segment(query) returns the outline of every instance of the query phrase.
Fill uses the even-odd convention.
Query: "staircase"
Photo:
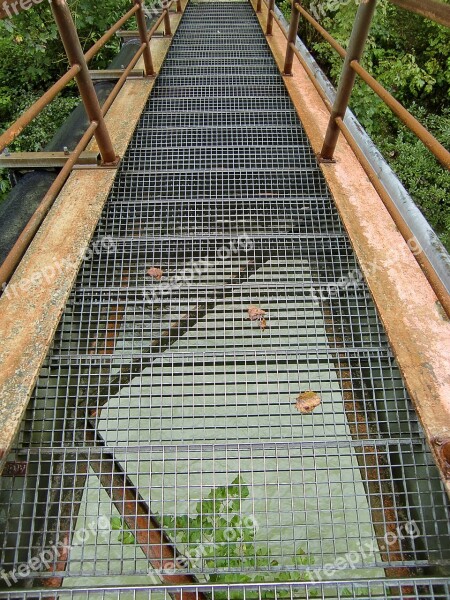
[[[57,541],[73,546],[28,578],[35,587],[55,587],[62,598],[66,588],[93,587],[92,593],[111,585],[132,596],[140,586],[162,586],[155,596],[183,597],[164,585],[185,586],[184,597],[367,597],[448,597],[448,583],[435,577],[447,575],[450,553],[446,497],[371,298],[321,172],[249,2],[190,3],[122,164],[93,240],[93,256],[83,264],[26,417],[18,446],[31,468],[22,488],[6,486],[2,493],[11,510],[0,535],[3,566],[8,572]],[[236,584],[232,592],[210,584]]]

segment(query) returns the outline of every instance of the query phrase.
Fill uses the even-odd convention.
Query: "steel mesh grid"
[[[94,532],[71,551],[65,571],[61,571],[60,561],[56,555],[45,572],[31,573],[30,578],[47,578],[58,574],[67,576],[146,575],[150,566],[143,551],[148,545],[148,517],[164,527],[168,538],[152,544],[152,556],[162,563],[161,574],[169,573],[166,551],[175,547],[189,559],[185,571],[205,576],[211,573],[272,573],[313,571],[352,552],[358,555],[355,566],[369,574],[371,569],[400,566],[404,569],[441,563],[450,560],[450,548],[442,542],[450,532],[445,506],[445,495],[435,468],[429,465],[421,442],[372,441],[366,442],[289,443],[225,446],[142,447],[138,450],[131,447],[28,450],[26,454],[29,472],[20,493],[12,494],[10,517],[0,537],[2,565],[8,570],[14,567],[14,555],[28,559],[44,550],[55,535],[71,541],[77,529]],[[123,502],[124,489],[121,468],[127,472],[127,491],[139,489],[140,509],[135,502],[127,504],[123,514],[135,543],[126,545],[117,540],[117,530],[106,527],[97,529],[100,519],[109,524]],[[398,537],[396,546],[382,545],[386,531],[400,531],[414,519],[416,534]],[[52,515],[40,536],[38,518],[29,532],[30,522],[23,516],[30,513],[36,515]],[[392,488],[390,509],[384,509],[379,492],[387,487]],[[79,504],[77,525],[67,523],[64,516],[74,511],[74,504]],[[21,524],[21,535],[15,544],[9,545],[18,520]],[[237,539],[224,541],[223,533],[232,526]],[[411,501],[406,511],[398,499],[406,492]],[[42,490],[55,482],[55,474],[60,487],[42,495]],[[356,573],[349,566],[340,573],[345,580]],[[59,499],[56,513],[51,514],[55,493]],[[215,537],[211,538],[211,518],[215,519]],[[206,550],[195,560],[199,543]],[[418,505],[413,501],[420,493],[424,501]],[[236,554],[236,544],[244,554]]]
[[[254,49],[250,47],[243,47],[239,49],[237,54],[234,55],[237,61],[248,59],[259,60],[266,61],[264,60],[274,61],[270,54],[265,55],[264,52],[261,52],[261,48]],[[190,59],[199,60],[199,53],[187,48],[178,51],[177,47],[172,47],[170,53],[166,61],[173,60],[178,64],[178,60],[182,62]],[[212,63],[217,59],[224,59],[229,60],[230,55],[226,49],[220,48],[214,48],[208,51],[208,59],[210,56]]]
[[[264,77],[264,83],[270,86],[274,86],[282,81],[281,75],[275,66],[271,69],[266,66],[261,67],[259,71],[254,68],[242,67],[230,65],[228,68],[221,66],[217,68],[210,67],[200,68],[196,67],[194,75],[186,76],[186,69],[181,66],[178,69],[172,68],[170,72],[166,71],[158,77],[158,87],[162,87],[170,85],[179,85],[183,87],[198,87],[209,86],[222,87],[226,96],[228,88],[224,86],[235,86],[248,87],[261,86],[262,82],[262,77]]]
[[[225,199],[220,202],[196,201],[175,201],[140,203],[107,203],[96,231],[96,238],[101,239],[107,236],[119,237],[190,236],[201,236],[205,234],[238,236],[266,234],[270,233],[279,235],[295,233],[301,235],[326,234],[345,235],[335,207],[330,203],[328,198],[305,198],[301,200],[295,199],[279,199],[275,201],[263,199],[248,203]],[[131,153],[135,153],[134,149],[129,152],[127,160]]]
[[[213,171],[219,169],[224,170],[257,169],[267,168],[267,170],[286,169],[286,164],[293,164],[292,169],[304,171],[311,169],[319,170],[316,157],[309,146],[279,146],[275,155],[273,148],[257,146],[248,146],[237,149],[226,147],[160,148],[159,152],[155,155],[154,148],[142,146],[136,148],[133,144],[125,155],[121,165],[121,173],[127,174],[145,172],[168,172],[173,171],[178,173],[182,171],[203,170]]]
[[[177,39],[177,46],[178,50],[201,48],[205,50],[210,48],[221,49],[225,49],[229,51],[237,51],[241,48],[245,49],[251,46],[255,47],[267,52],[267,45],[264,39],[259,40],[255,38],[254,33],[249,31],[248,33],[244,32],[239,32],[239,36],[237,41],[226,34],[215,35],[213,40],[204,38],[200,33],[196,36],[195,34],[179,32]]]
[[[190,80],[184,79],[185,86],[181,82],[181,78],[170,77],[155,86],[152,94],[153,100],[162,99],[170,100],[179,98],[188,100],[194,104],[199,100],[204,99],[230,101],[235,99],[241,101],[241,107],[246,107],[248,99],[255,96],[255,100],[264,100],[265,97],[270,98],[278,98],[283,99],[288,102],[287,92],[274,81],[266,84],[252,84],[246,77],[242,77],[239,81],[234,80],[234,82],[227,79],[222,83],[216,78],[202,78],[201,85],[196,83],[195,79]]]
[[[237,283],[244,283],[244,278],[239,276],[246,273],[245,282],[262,285],[273,284],[317,286],[329,284],[333,287],[336,282],[349,280],[350,275],[358,270],[350,244],[345,237],[320,235],[301,238],[295,234],[291,236],[243,237],[233,238],[216,236],[188,239],[155,239],[113,240],[113,248],[101,246],[95,260],[84,261],[80,269],[77,282],[78,287],[134,287],[145,288],[149,285],[148,269],[154,267],[162,269],[167,280],[176,284],[193,262],[208,261],[208,273],[199,272],[193,274],[191,283],[208,286],[230,284],[238,277]],[[319,287],[317,291],[326,297],[329,287]],[[307,265],[307,270],[298,267]]]
[[[207,115],[199,113],[177,115],[177,117],[187,117],[183,127],[161,126],[161,117],[156,119],[154,115],[143,115],[140,125],[131,142],[128,151],[140,147],[170,148],[204,146],[228,146],[235,142],[237,149],[247,145],[265,146],[305,145],[308,140],[303,129],[297,126],[290,126],[281,122],[275,131],[270,130],[262,124],[255,123],[245,124],[246,113],[241,114],[239,119],[235,119],[227,125],[214,127],[210,125],[217,119],[217,114],[211,113]],[[224,113],[229,117],[233,113]],[[292,115],[287,115],[288,119]]]
[[[261,111],[257,114],[246,110],[235,112],[198,112],[192,111],[178,114],[166,113],[144,113],[141,118],[139,132],[147,129],[164,131],[168,136],[173,136],[180,129],[208,128],[214,130],[223,130],[234,128],[236,132],[240,129],[245,128],[249,130],[249,137],[254,133],[270,132],[267,127],[287,130],[291,127],[298,130],[298,118],[293,110],[285,113],[274,113],[270,111]],[[277,140],[278,136],[271,135],[273,140]],[[136,145],[137,136],[133,139]],[[200,131],[195,133],[199,135]]]
[[[254,452],[261,450],[265,455],[255,457],[265,467],[257,470],[257,475],[263,476],[264,483],[260,485],[265,491],[271,486],[278,491],[280,489],[280,481],[277,479],[273,482],[266,478],[275,471],[279,478],[279,463],[270,470],[264,469],[270,460],[278,461],[269,452],[275,447],[280,447],[284,445],[272,446],[256,441],[269,434],[269,439],[282,440],[288,434],[292,439],[313,439],[310,456],[303,446],[300,456],[305,461],[310,458],[312,467],[304,469],[304,463],[298,464],[298,456],[285,458],[289,462],[289,481],[285,484],[293,488],[292,482],[297,469],[310,473],[314,480],[311,483],[319,489],[328,482],[330,489],[337,485],[336,501],[333,494],[328,511],[332,512],[340,501],[345,502],[350,489],[358,489],[358,494],[352,494],[363,502],[368,496],[370,507],[359,507],[355,515],[340,519],[340,513],[332,514],[329,522],[319,506],[317,519],[311,519],[319,532],[320,540],[312,536],[307,538],[308,546],[314,547],[316,541],[319,545],[320,560],[325,561],[328,556],[336,558],[336,551],[341,547],[343,552],[345,544],[361,543],[367,534],[367,539],[374,537],[374,528],[377,536],[382,537],[382,533],[378,533],[389,526],[405,522],[407,516],[415,518],[417,512],[424,528],[424,541],[412,548],[388,549],[387,563],[375,550],[374,563],[365,563],[359,566],[369,568],[378,563],[379,567],[398,564],[404,570],[408,564],[414,569],[418,565],[436,564],[436,562],[449,563],[448,552],[445,550],[445,535],[448,534],[448,525],[445,511],[445,498],[430,457],[422,449],[418,450],[419,441],[410,442],[405,440],[402,443],[393,441],[384,447],[390,449],[383,454],[381,463],[373,463],[374,456],[378,457],[378,446],[372,438],[388,436],[412,436],[416,438],[421,436],[417,420],[407,400],[406,393],[389,351],[365,351],[362,348],[352,353],[347,352],[343,360],[342,352],[320,354],[317,363],[322,365],[316,367],[316,358],[310,354],[302,358],[297,356],[297,349],[285,359],[288,366],[281,367],[281,373],[286,371],[293,377],[297,376],[297,388],[298,388],[298,374],[309,373],[309,388],[320,389],[321,393],[326,394],[336,391],[333,388],[334,377],[336,379],[336,389],[343,390],[343,411],[333,412],[331,422],[321,422],[316,418],[309,427],[304,423],[301,428],[295,427],[291,421],[282,422],[278,426],[276,409],[283,404],[281,401],[274,406],[274,412],[271,412],[272,406],[268,401],[270,420],[276,420],[269,433],[261,431],[261,413],[247,415],[249,423],[242,423],[242,410],[250,410],[248,400],[243,405],[241,400],[247,397],[243,390],[254,384],[256,398],[262,383],[255,377],[255,382],[247,381],[251,366],[263,362],[261,375],[276,384],[280,375],[279,365],[284,364],[279,354],[268,356],[267,351],[261,348],[252,364],[249,353],[241,351],[233,352],[232,374],[239,373],[240,381],[236,375],[230,392],[228,386],[224,388],[223,380],[230,376],[230,370],[214,370],[218,363],[228,365],[229,356],[217,358],[219,352],[216,348],[207,360],[208,353],[179,357],[171,346],[170,351],[150,357],[134,357],[129,371],[134,377],[129,381],[129,388],[138,392],[138,413],[132,418],[137,419],[142,411],[161,411],[161,422],[156,414],[157,423],[166,423],[160,426],[161,444],[193,441],[187,433],[193,428],[184,426],[196,424],[197,434],[202,438],[199,441],[206,439],[214,443],[222,441],[228,444],[242,438],[244,440],[246,435],[249,439],[256,440],[252,446],[247,447],[251,456],[248,460],[253,470]],[[130,405],[130,399],[136,400],[136,395],[125,395],[125,411],[129,411],[129,419],[118,424],[118,411],[115,415],[111,400],[115,401],[111,394],[118,393],[116,378],[120,375],[120,358],[91,355],[89,359],[72,353],[66,360],[57,355],[62,350],[56,346],[53,355],[49,358],[48,375],[45,369],[40,378],[40,388],[30,409],[22,432],[22,444],[43,445],[50,443],[57,445],[67,444],[68,441],[79,445],[86,443],[86,435],[93,432],[98,435],[105,434],[108,444],[111,439],[109,436],[119,432],[119,445],[125,446],[137,435],[137,443],[142,444],[144,441],[152,444],[158,443],[153,425],[136,427],[135,421],[130,421],[133,410],[137,407]],[[136,548],[127,549],[119,543],[118,554],[109,553],[110,564],[104,556],[97,555],[97,545],[86,543],[81,551],[81,556],[72,557],[69,573],[90,574],[93,570],[100,575],[106,572],[139,574],[138,558],[145,574],[149,564],[142,565],[142,556],[137,556]],[[206,397],[216,396],[219,401],[223,396],[233,398],[234,393],[237,399],[231,402],[232,407],[236,406],[234,414],[233,409],[225,437],[217,441],[217,422],[220,420],[224,423],[227,413],[220,415],[220,411],[213,417],[214,427],[209,424],[204,414],[196,416],[201,418],[190,420],[193,417],[189,411],[196,405],[192,402],[192,391],[187,389],[196,387],[188,383],[176,380],[176,373],[192,373],[197,377],[201,373],[217,372],[217,378],[213,378],[212,389],[206,390],[204,382],[199,396],[197,388],[197,397],[203,398],[203,406],[206,409]],[[80,462],[77,457],[85,456],[89,450],[81,448],[72,453],[67,449],[57,454],[53,453],[50,459],[44,451],[44,459],[36,467],[36,461],[30,460],[30,468],[38,470],[38,482],[35,475],[28,492],[33,494],[33,486],[41,481],[41,488],[46,489],[44,481],[47,477],[46,469],[51,469],[56,464],[60,485],[55,491],[57,495],[65,486],[61,485],[61,469],[63,474],[63,482],[70,478],[70,486],[67,491],[72,494],[74,465]],[[148,373],[142,374],[144,369],[150,369],[155,373],[158,367],[166,378],[164,383],[158,383],[159,396],[162,399],[160,407],[153,403],[145,404],[147,389],[142,380]],[[140,482],[144,476],[144,492],[149,492],[151,484],[145,485],[145,475],[151,478],[155,473],[149,465],[146,470],[140,468],[146,450],[143,447],[130,450],[137,459],[131,464],[136,465],[136,470],[129,469],[126,458],[119,457],[121,464],[125,464],[141,490]],[[325,452],[324,459],[327,464],[322,469],[323,463],[321,461],[317,470],[317,455],[321,447],[317,440],[321,435],[327,440],[326,448],[332,447],[331,454],[348,467],[347,471],[353,474],[348,477],[340,462],[337,468],[338,475],[335,481],[334,467],[328,466],[329,453]],[[316,262],[330,259],[329,241],[320,237],[301,244],[302,253],[306,252],[309,259],[311,246],[316,244],[320,254],[315,256]],[[272,513],[281,519],[280,498],[269,495],[269,492],[262,501],[265,503],[261,514],[266,519],[266,531]],[[101,284],[124,286],[134,282],[133,277],[129,278],[126,263],[129,261],[133,271],[133,255],[126,256],[126,251],[118,259],[121,260],[122,276],[119,284],[114,277]],[[164,457],[161,461],[161,472],[156,475],[162,478],[167,475],[179,482],[179,475],[175,466],[178,463],[178,454],[168,461]],[[365,445],[363,454],[370,457],[369,464],[362,467],[358,457],[355,463],[354,459],[359,447],[347,440],[369,437],[370,441]],[[22,532],[26,536],[23,547],[21,543],[8,546],[9,541],[6,542],[6,549],[14,554],[16,561],[19,552],[30,553],[30,540],[26,539],[27,521],[20,520],[24,525]],[[288,532],[286,548],[281,541],[278,558],[288,560],[293,552],[289,552],[289,541],[291,546],[296,542],[289,523],[285,529]],[[303,514],[304,518],[311,517],[311,508],[306,509],[307,495],[301,491],[300,494],[304,503],[304,512],[295,506],[297,494],[292,493],[288,503],[293,506],[292,515]],[[223,556],[213,555],[213,566],[209,565],[207,570],[203,568],[198,572],[205,573],[222,569]],[[19,508],[22,518],[27,506],[36,506],[33,502],[18,501],[17,489],[13,501],[8,504]],[[329,436],[346,438],[346,449],[341,453],[341,445],[337,451],[332,442],[329,444]],[[341,240],[331,240],[332,248],[343,250],[343,257],[338,258],[342,262],[347,262],[347,245],[340,246]],[[275,247],[292,243],[285,235],[269,241],[273,251]],[[41,504],[49,516],[52,498],[55,496],[43,494]],[[189,474],[193,471],[186,466],[184,476],[187,478],[187,488],[196,489],[196,483]],[[273,110],[283,110],[279,98],[273,98],[266,105]],[[393,502],[393,514],[380,511],[380,502]],[[180,426],[179,414],[176,415],[176,406],[173,406],[173,399],[181,397],[181,422],[186,422]],[[74,508],[73,500],[64,500],[58,505],[60,509]],[[364,300],[362,303],[362,313],[357,315],[367,325],[368,323],[365,311],[368,306]],[[311,365],[318,373],[326,373],[328,383],[323,387],[321,377],[311,372]],[[278,571],[286,566],[267,564],[268,574]],[[224,268],[218,268],[219,279],[214,275],[214,286],[220,286]],[[342,271],[335,260],[331,267],[333,277]],[[87,511],[82,512],[78,519],[78,527],[87,521]],[[291,260],[293,255],[284,254],[293,271],[299,264]],[[279,500],[275,511],[267,510],[267,502]],[[113,472],[106,467],[105,459],[100,468],[104,477]],[[161,500],[158,498],[155,502],[164,504],[165,486],[161,481]],[[233,450],[230,446],[220,449],[228,459]],[[271,274],[276,282],[280,273],[276,266]],[[339,315],[340,299],[334,298],[335,310]],[[74,409],[81,397],[81,417]],[[97,415],[87,414],[86,406],[96,409]],[[239,462],[242,452],[239,450],[239,458],[230,457],[234,468],[236,461]],[[268,547],[272,545],[268,534],[263,542]],[[84,486],[75,487],[73,491],[80,493],[85,490]],[[98,477],[92,474],[92,466],[96,461],[91,459],[90,479]],[[254,285],[260,287],[263,279],[257,277]],[[245,468],[241,471],[254,477],[254,472]],[[133,297],[133,290],[127,293],[126,303]],[[382,494],[384,499],[374,506],[372,504]],[[111,291],[99,291],[111,299]],[[110,488],[120,493],[121,487],[112,485]],[[172,405],[166,405],[166,413],[163,414],[165,401],[169,400]],[[54,564],[51,572],[58,572],[59,565]],[[219,474],[228,473],[228,466],[223,471],[219,466]],[[239,568],[228,563],[230,572]],[[140,244],[147,247],[149,240],[141,240]],[[386,484],[389,489],[391,485],[396,491],[386,492]],[[172,389],[170,395],[166,393],[166,384]],[[175,528],[181,536],[182,531],[177,523]],[[210,281],[197,282],[210,287]],[[200,475],[200,487],[203,487],[203,473]],[[232,292],[238,296],[244,293],[242,290]],[[193,370],[193,365],[200,366],[201,371]],[[206,472],[215,479],[215,471]],[[177,503],[177,498],[169,498],[169,502]],[[366,510],[375,511],[375,519]],[[84,498],[81,502],[88,507],[88,500]],[[317,263],[312,266],[313,273],[316,273]],[[209,405],[209,409],[217,410],[216,405]],[[192,498],[194,502],[202,499],[200,496]],[[106,497],[106,505],[111,506],[111,501]],[[123,242],[119,241],[119,256]],[[270,401],[276,392],[270,391]],[[201,419],[206,421],[202,430]],[[94,511],[99,509],[99,504],[95,504]],[[171,415],[171,421],[167,421],[167,414]],[[150,449],[151,454],[158,450],[155,448]],[[159,450],[164,454],[169,448]],[[364,573],[364,569],[360,568],[358,574]],[[234,426],[232,419],[235,418],[238,420]],[[69,319],[68,313],[65,315],[66,323]],[[192,546],[193,542],[190,539],[187,545]],[[344,346],[349,340],[342,339]],[[244,387],[238,388],[239,380]],[[139,436],[147,434],[146,440]],[[280,253],[274,252],[277,260]],[[333,319],[331,328],[336,328]],[[364,481],[359,481],[360,472]],[[333,475],[331,480],[325,473]],[[375,390],[372,398],[370,389]],[[236,263],[242,266],[240,258]],[[378,324],[374,328],[379,333]],[[92,386],[93,397],[89,391]],[[140,534],[136,528],[133,533]],[[344,461],[350,457],[350,463]],[[360,509],[364,517],[360,518]],[[47,525],[51,522],[47,516]],[[256,256],[261,259],[261,252]],[[67,344],[67,339],[60,340]],[[183,349],[176,349],[181,354]],[[271,360],[271,367],[266,367]],[[50,570],[45,576],[50,577]],[[290,365],[296,363],[292,370]],[[260,243],[267,244],[265,239]],[[334,524],[334,516],[338,520]],[[171,465],[166,469],[167,462]],[[375,527],[370,524],[375,521]],[[90,402],[95,399],[93,406]],[[155,100],[151,101],[150,108]],[[94,418],[94,427],[91,425]],[[310,431],[315,427],[314,433]],[[179,493],[178,489],[173,494]],[[322,202],[324,198],[318,198]],[[330,337],[330,331],[326,333]]]
[[[84,444],[83,432],[87,419],[101,414],[101,421],[92,426],[107,434],[110,444],[178,444],[193,442],[224,443],[293,440],[368,439],[421,437],[420,428],[402,383],[401,375],[388,351],[308,351],[297,357],[294,352],[237,351],[234,359],[220,351],[191,354],[171,351],[171,346],[162,353],[150,353],[124,358],[109,354],[84,356],[58,356],[59,347],[39,377],[33,401],[28,410],[21,435],[23,442],[35,446]],[[322,399],[321,407],[309,415],[301,415],[294,407],[298,394],[309,389],[315,390]]]
[[[185,57],[181,56],[177,57],[167,58],[164,64],[164,73],[169,74],[173,72],[178,73],[182,69],[188,68],[199,69],[209,72],[221,72],[219,67],[227,67],[231,68],[234,64],[238,69],[251,69],[255,68],[260,69],[267,68],[268,72],[276,72],[276,68],[271,57],[249,56],[231,57],[226,55],[222,55],[218,54],[207,57],[209,58],[189,56]]]
[[[265,583],[192,585],[183,587],[171,586],[148,587],[144,584],[134,587],[119,585],[112,587],[99,587],[94,590],[84,587],[73,589],[58,589],[58,596],[63,600],[174,600],[190,600],[206,596],[212,600],[295,600],[299,599],[312,600],[342,600],[346,599],[377,600],[388,598],[392,600],[447,600],[450,596],[450,580],[443,578],[420,578],[396,579],[385,581],[378,579],[364,579],[357,582],[351,580],[338,582],[307,582],[303,581],[284,583]],[[0,592],[0,598],[7,600],[47,600],[49,592],[45,589],[30,591]]]
[[[246,289],[240,287],[225,291],[221,289],[195,290],[177,290],[162,298],[151,288],[124,292],[110,291],[75,292],[71,298],[55,341],[59,354],[101,354],[113,352],[117,355],[142,354],[159,345],[173,324],[184,325],[190,315],[190,327],[175,344],[179,351],[200,352],[208,348],[215,351],[254,350],[276,351],[282,349],[334,348],[339,347],[369,349],[387,348],[387,340],[367,292],[343,288],[333,299],[329,317],[322,313],[316,291],[267,287]],[[266,309],[266,327],[263,331],[259,324],[248,320],[248,309],[252,304]]]
[[[232,143],[236,143],[236,148],[241,149],[245,146],[258,147],[270,146],[276,148],[285,146],[300,146],[304,148],[307,143],[306,135],[301,127],[295,127],[279,126],[276,131],[270,131],[261,125],[217,127],[196,127],[172,128],[152,127],[149,123],[149,119],[145,118],[141,121],[142,125],[134,137],[123,160],[126,160],[131,152],[139,148],[154,148],[163,151],[168,148],[191,148],[208,146],[215,147],[227,147]]]
[[[146,173],[135,175],[121,172],[117,175],[110,198],[111,202],[173,199],[220,199],[224,197],[233,198],[252,198],[318,196],[328,196],[328,190],[320,170],[316,169],[303,170],[289,169],[268,170],[251,168],[241,168],[233,170],[201,170],[180,172],[176,177],[172,174],[160,173]]]
[[[273,110],[290,110],[292,107],[289,101],[282,93],[276,98],[272,97],[256,96],[250,94],[244,97],[203,97],[192,98],[188,97],[184,98],[153,98],[148,107],[147,112],[152,113],[156,112],[203,111],[209,112],[216,111],[226,111],[224,112],[248,110],[246,111]]]

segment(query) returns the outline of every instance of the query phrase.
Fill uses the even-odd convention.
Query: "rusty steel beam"
[[[393,201],[380,181],[377,174],[372,167],[341,118],[337,118],[337,124],[345,138],[370,180],[406,242],[411,246],[411,241],[415,239],[414,235],[399,212]],[[415,257],[445,311],[450,319],[450,295],[436,273],[424,252],[417,252]]]
[[[0,268],[0,288],[3,284],[8,282],[31,242],[67,179],[79,156],[86,146],[97,128],[97,123],[93,121],[66,162],[61,171],[47,192],[36,210],[18,238]]]
[[[275,0],[269,0],[268,11],[267,23],[266,28],[266,33],[267,37],[272,35],[273,27],[274,12],[275,6]]]
[[[391,3],[399,7],[434,21],[449,28],[450,26],[450,5],[436,0],[390,0]]]
[[[285,54],[285,61],[284,66],[283,75],[288,76],[292,76],[292,69],[293,63],[294,53],[292,49],[292,44],[296,45],[295,44],[297,36],[300,17],[300,13],[295,2],[294,4],[293,2],[291,14],[291,18],[289,30],[287,38],[287,46]]]
[[[89,70],[89,73],[93,81],[117,80],[123,75],[124,69],[107,69],[105,70]],[[138,78],[143,77],[145,73],[143,69],[134,69],[129,73],[128,77],[134,78]]]
[[[46,92],[18,119],[0,136],[0,152],[12,142],[35,117],[62,91],[70,81],[71,81],[81,72],[81,68],[79,64],[72,64],[71,68]]]
[[[350,67],[351,62],[360,60],[364,50],[376,4],[376,0],[367,0],[367,2],[360,4],[356,15],[348,48],[340,78],[337,92],[325,137],[320,155],[320,159],[324,161],[331,161],[333,157],[340,131],[336,121],[338,117],[343,118],[347,109],[356,76],[355,71]]]
[[[176,586],[192,585],[198,583],[195,577],[182,568],[186,563],[186,558],[178,552],[176,547],[164,531],[156,516],[152,514],[148,505],[113,455],[104,449],[104,440],[95,431],[88,421],[85,433],[85,440],[99,448],[98,452],[91,450],[88,463],[129,529],[151,565],[156,571],[164,584]],[[169,594],[175,600],[207,600],[202,592],[174,591]],[[165,570],[173,573],[160,573]],[[94,458],[97,453],[99,458]]]
[[[33,169],[41,167],[46,168],[52,167],[55,168],[60,168],[64,166],[70,158],[72,153],[58,152],[48,152],[42,151],[40,152],[16,152],[9,154],[0,155],[0,168],[12,168],[25,169],[29,168]],[[76,165],[97,165],[99,160],[99,155],[95,152],[89,152],[83,151],[76,160]]]
[[[66,0],[51,0],[51,7],[70,65],[76,64],[80,66],[80,70],[76,76],[78,86],[89,120],[97,123],[94,133],[102,156],[102,164],[109,165],[116,165],[120,159],[115,152],[103,117],[98,99],[91,79],[89,73],[87,65],[78,36],[77,31],[67,4]]]
[[[301,64],[305,70],[311,82],[314,86],[316,90],[319,94],[323,102],[330,113],[332,110],[332,106],[327,97],[324,91],[317,80],[312,72],[308,67],[303,57],[297,48],[292,44],[292,48],[294,53]]]
[[[169,37],[172,35],[170,17],[169,11],[170,10],[166,9],[163,12],[164,24],[164,28],[165,36]]]
[[[144,46],[143,51],[143,56],[145,68],[145,75],[151,77],[155,76],[155,72],[153,64],[150,46],[150,42],[148,38],[148,34],[147,30],[145,14],[142,5],[142,0],[134,0],[138,9],[136,15],[136,19],[140,38],[141,42]]]

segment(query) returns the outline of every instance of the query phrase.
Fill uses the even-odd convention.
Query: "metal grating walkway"
[[[372,301],[314,155],[249,3],[190,3],[120,169],[93,240],[92,255],[84,261],[10,460],[27,463],[27,472],[0,477],[0,557],[4,587],[25,588],[0,597],[66,598],[186,598],[227,600],[231,598],[449,598],[450,547],[447,500]],[[302,415],[295,406],[298,395],[312,390],[322,401],[312,413]],[[266,323],[249,320],[249,306],[264,309]],[[49,559],[19,573],[16,569],[46,552]],[[160,584],[191,584],[180,593],[164,587]],[[84,590],[62,589],[49,596],[48,588],[88,588]],[[236,584],[212,589],[210,584]]]

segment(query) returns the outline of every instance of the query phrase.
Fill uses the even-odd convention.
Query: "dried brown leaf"
[[[267,325],[266,319],[263,316],[260,320],[260,329],[264,331],[266,329]]]
[[[157,267],[151,267],[151,268],[147,270],[147,274],[155,279],[159,281],[162,277],[164,273],[163,270]]]
[[[261,321],[266,313],[266,311],[256,306],[252,305],[248,308],[248,310],[249,320],[254,321]]]
[[[320,395],[313,391],[307,391],[302,393],[298,397],[295,405],[298,411],[303,414],[308,414],[312,412],[321,404],[321,400]]]

